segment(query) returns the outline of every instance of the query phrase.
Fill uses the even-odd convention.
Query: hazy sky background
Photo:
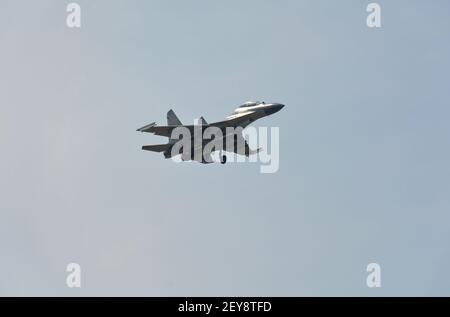
[[[244,295],[292,296],[327,295],[450,295],[450,124],[450,3],[446,1],[378,1],[382,7],[382,29],[368,29],[366,6],[370,1],[133,1],[79,0],[82,10],[82,29],[68,29],[65,23],[67,1],[0,1],[0,295],[141,295],[145,296]],[[260,174],[258,164],[176,164],[158,154],[140,150],[142,145],[165,142],[164,138],[134,131],[152,120],[164,125],[167,110],[172,108],[186,124],[203,115],[207,121],[220,120],[247,99],[285,103],[285,109],[258,122],[259,126],[280,126],[280,170],[274,174]],[[66,264],[77,261],[82,267],[82,289],[69,289],[66,285]],[[377,261],[382,267],[382,288],[370,290],[366,285],[366,264]]]

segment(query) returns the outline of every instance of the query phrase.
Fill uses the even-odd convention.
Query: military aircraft
[[[167,126],[159,126],[154,122],[138,129],[136,131],[152,133],[156,135],[168,137],[170,141],[166,144],[150,145],[143,145],[142,150],[157,152],[163,152],[166,159],[177,155],[182,154],[182,160],[194,160],[203,163],[212,163],[211,153],[203,153],[204,145],[212,140],[203,140],[199,142],[195,143],[195,129],[199,127],[203,131],[209,127],[213,127],[220,129],[224,145],[228,128],[241,128],[240,133],[235,132],[233,136],[234,140],[231,148],[223,146],[220,151],[220,162],[225,165],[227,156],[223,154],[222,149],[242,155],[248,156],[252,154],[258,153],[260,149],[253,150],[249,148],[248,144],[242,134],[242,129],[256,120],[277,112],[283,108],[284,104],[259,102],[249,101],[236,108],[232,114],[225,118],[225,120],[208,124],[205,119],[201,117],[198,125],[183,125],[172,109],[167,112]],[[190,141],[191,148],[187,156],[181,153],[172,151],[176,142],[180,140],[179,138],[172,138],[174,130],[178,128],[185,128],[190,131],[191,143]],[[200,147],[194,145],[200,143]]]

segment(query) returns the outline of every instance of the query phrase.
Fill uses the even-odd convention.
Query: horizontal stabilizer
[[[144,150],[156,152],[162,152],[168,150],[170,146],[170,144],[161,144],[157,145],[148,145],[142,146],[142,150]]]
[[[136,130],[141,132],[145,132],[149,129],[157,125],[156,124],[154,121],[153,123],[151,123],[145,126],[138,129]]]

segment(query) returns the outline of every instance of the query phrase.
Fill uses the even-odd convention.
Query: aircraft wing
[[[181,123],[175,115],[171,109],[168,113],[168,126],[159,126],[154,122],[140,128],[136,131],[151,133],[161,136],[170,137],[172,132],[175,128],[180,127],[188,128],[193,135],[194,129],[194,125],[181,125]],[[248,125],[251,121],[245,121],[246,117],[248,117],[248,114],[243,115],[235,115],[229,116],[226,120],[217,122],[211,124],[207,124],[206,120],[202,117],[200,119],[200,125],[204,127],[214,126],[224,130],[227,127],[234,127],[239,126],[244,127]]]

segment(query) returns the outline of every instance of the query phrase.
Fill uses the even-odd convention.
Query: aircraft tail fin
[[[202,117],[200,117],[199,120],[199,124],[202,125],[207,125],[207,124],[206,120]]]
[[[142,146],[142,150],[144,150],[156,152],[163,152],[169,149],[170,145],[171,144],[161,144],[157,145],[146,145]]]
[[[167,114],[167,122],[169,126],[178,126],[182,125],[181,121],[178,118],[172,109],[170,109]]]

